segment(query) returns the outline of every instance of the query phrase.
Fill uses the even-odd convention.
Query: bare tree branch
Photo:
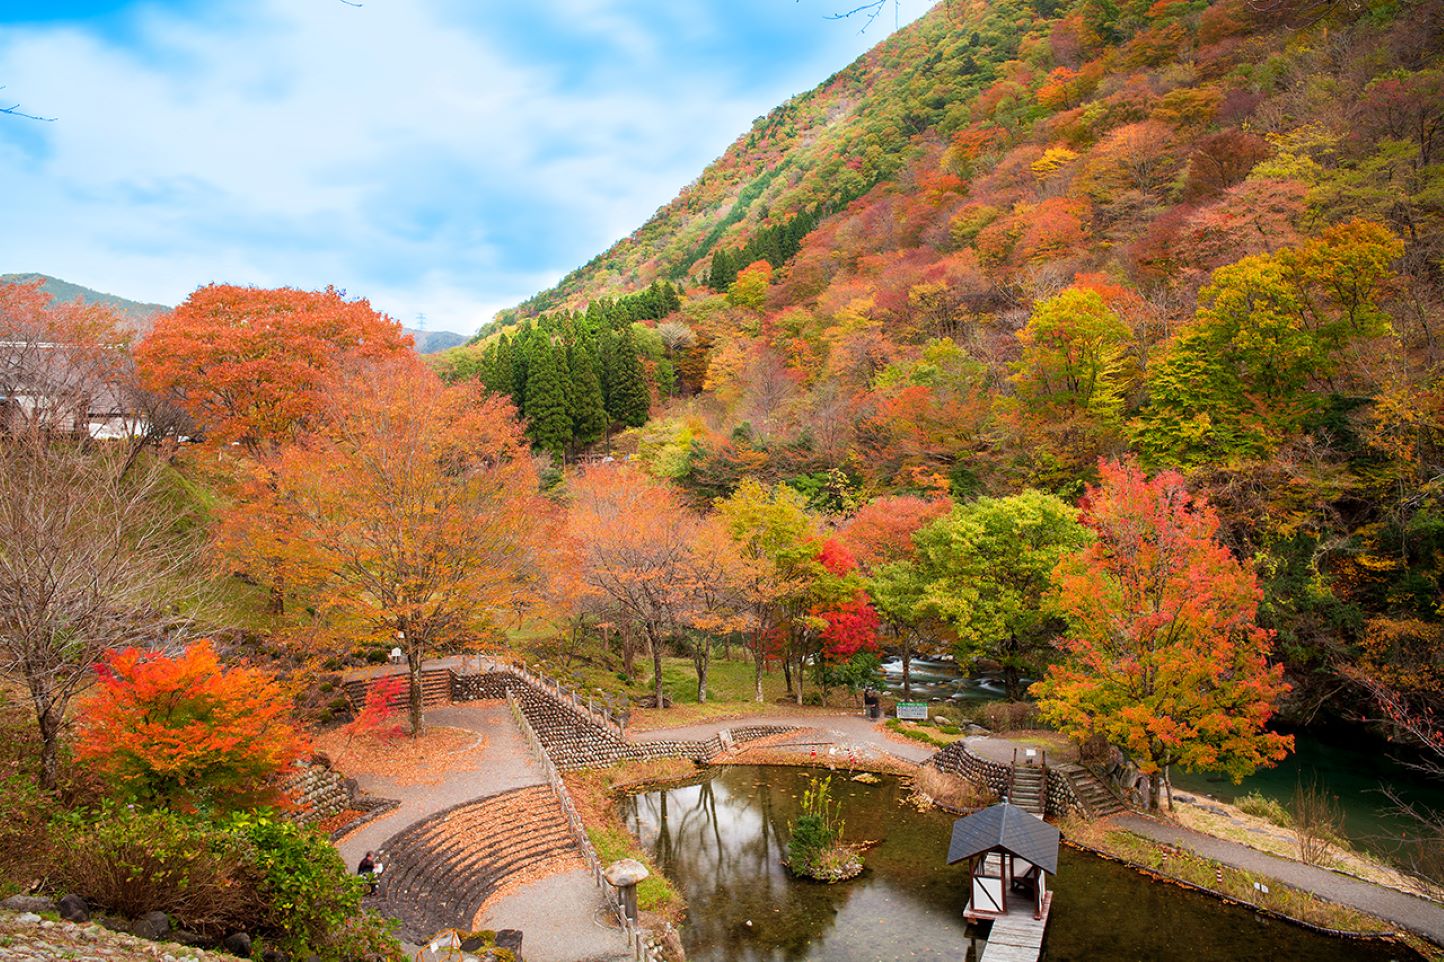
[[[19,110],[20,105],[18,102],[7,106],[0,106],[0,114],[43,122],[52,122],[57,118],[51,117],[44,117],[23,112]],[[2,85],[0,85],[0,91],[6,88]]]

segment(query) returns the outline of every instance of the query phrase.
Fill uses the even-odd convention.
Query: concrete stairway
[[[1015,765],[1012,771],[1012,788],[1009,802],[1033,814],[1043,818],[1045,813],[1046,795],[1046,769],[1039,766]]]
[[[469,930],[484,902],[510,880],[553,859],[578,856],[577,848],[549,787],[543,785],[520,789],[449,809],[412,826],[390,840],[379,856],[385,868],[377,894],[367,898],[368,905],[401,922],[399,937],[419,945],[446,928]]]
[[[1108,789],[1098,778],[1089,771],[1081,767],[1073,767],[1066,773],[1075,795],[1083,805],[1086,815],[1092,819],[1100,819],[1124,811],[1125,807],[1115,794]]]

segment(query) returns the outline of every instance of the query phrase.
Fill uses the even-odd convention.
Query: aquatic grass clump
[[[863,871],[861,847],[848,845],[841,841],[844,825],[841,815],[841,803],[833,799],[831,793],[831,775],[821,778],[811,778],[802,799],[802,812],[790,825],[790,837],[784,862],[794,874],[820,881],[832,883],[854,878]]]

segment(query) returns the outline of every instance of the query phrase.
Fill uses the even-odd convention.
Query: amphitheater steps
[[[577,854],[575,842],[548,786],[532,786],[454,807],[412,826],[390,840],[381,855],[385,870],[378,893],[367,902],[383,914],[401,920],[400,937],[418,945],[445,928],[468,929],[483,904],[513,876],[558,858]]]

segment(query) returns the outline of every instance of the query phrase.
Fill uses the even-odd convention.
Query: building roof
[[[1021,858],[1051,874],[1056,874],[1060,834],[1057,828],[1019,807],[1005,802],[959,819],[954,823],[947,861],[952,864],[998,848]]]

